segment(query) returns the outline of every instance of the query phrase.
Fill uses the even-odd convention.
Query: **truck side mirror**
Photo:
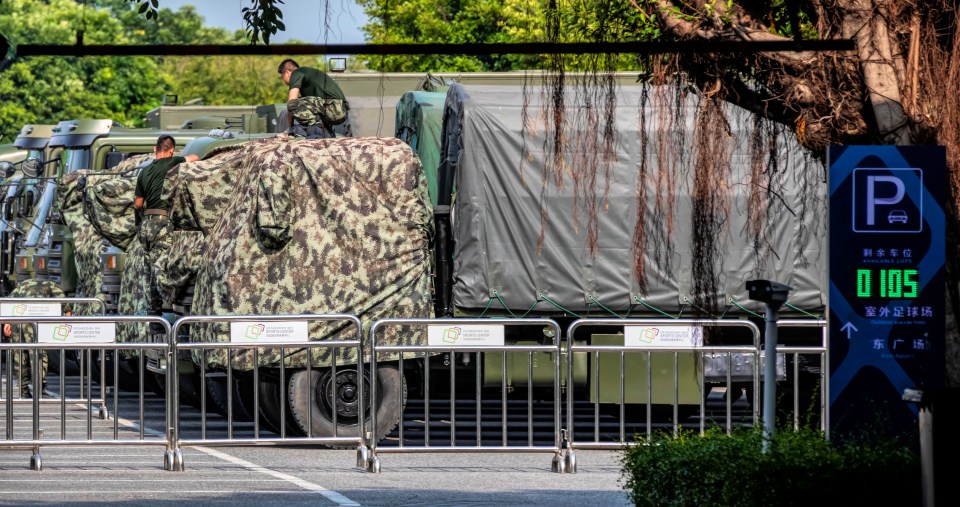
[[[25,176],[31,178],[35,178],[41,176],[43,172],[43,165],[39,159],[35,157],[31,157],[24,160],[21,166],[21,169]]]

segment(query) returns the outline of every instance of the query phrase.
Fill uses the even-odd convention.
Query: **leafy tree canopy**
[[[109,118],[129,126],[142,125],[146,112],[158,106],[165,94],[177,94],[183,100],[198,98],[211,105],[276,103],[285,100],[285,89],[276,74],[277,57],[230,56],[226,57],[38,57],[19,59],[0,75],[0,95],[5,99],[0,105],[0,142],[10,142],[24,124],[51,124],[75,118]],[[177,12],[162,7],[149,19],[139,12],[136,5],[126,0],[91,0],[86,6],[73,0],[0,0],[0,32],[14,44],[73,44],[80,30],[86,44],[167,44],[242,43],[247,39],[243,31],[231,33],[224,29],[205,26],[202,18],[192,6],[184,6]]]
[[[576,0],[562,9],[548,10],[547,1],[515,0],[408,0],[401,2],[386,0],[357,0],[371,21],[363,29],[371,43],[498,43],[555,41],[560,42],[590,42],[636,40],[647,40],[656,35],[655,26],[646,21],[632,5],[626,1]],[[538,55],[491,55],[487,56],[395,55],[382,57],[368,57],[368,67],[384,71],[500,71],[543,68],[549,66],[550,57]],[[635,57],[630,55],[578,56],[564,57],[564,66],[571,70],[605,68],[612,70],[627,70],[639,68]]]
[[[0,106],[0,134],[5,142],[10,142],[24,124],[33,123],[51,124],[61,120],[83,117],[110,118],[125,124],[135,124],[145,116],[146,111],[155,106],[165,89],[172,83],[155,58],[143,57],[87,57],[83,58],[37,57],[17,61],[0,75],[0,94],[4,99]],[[130,41],[122,25],[109,11],[86,8],[72,0],[52,0],[43,3],[30,0],[5,0],[0,6],[0,31],[15,44],[22,42],[54,44],[74,42],[77,31],[83,30],[86,43],[111,43]]]

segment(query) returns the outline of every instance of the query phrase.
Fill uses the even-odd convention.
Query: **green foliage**
[[[158,16],[158,0],[127,0],[131,3],[136,5],[137,13],[144,16],[148,20],[156,20]]]
[[[125,38],[132,44],[158,45],[244,43],[243,31],[232,34],[221,28],[204,26],[204,21],[193,6],[187,5],[175,12],[167,8],[158,9],[155,15],[149,20],[136,9],[133,0],[97,0],[93,5],[108,12],[120,22]]]
[[[768,452],[762,453],[762,428],[735,431],[730,437],[720,429],[710,429],[703,435],[683,431],[676,439],[661,435],[648,439],[638,438],[637,445],[627,450],[623,460],[622,484],[637,506],[714,506],[917,505],[922,497],[919,457],[899,440],[869,434],[840,444],[828,442],[820,431],[808,429],[778,432]]]
[[[25,123],[50,124],[77,118],[108,118],[130,126],[141,126],[147,111],[159,106],[164,94],[177,94],[184,100],[201,98],[210,105],[265,104],[285,101],[286,90],[275,70],[280,57],[261,56],[179,57],[139,57],[38,57],[18,59],[0,75],[0,142],[9,142]],[[161,7],[149,21],[140,11],[137,3],[129,0],[92,0],[85,5],[72,0],[54,0],[44,3],[28,0],[4,0],[0,5],[0,31],[14,43],[73,44],[78,30],[83,30],[86,44],[192,44],[245,43],[243,31],[231,33],[223,29],[204,26],[203,19],[191,5],[175,12]]]
[[[791,1],[783,0],[772,0],[770,4],[768,19],[772,32],[787,37],[794,37],[793,25],[791,24],[789,12]],[[801,38],[813,40],[818,38],[816,26],[811,22],[810,15],[805,12],[801,9],[798,9],[798,19],[800,23]]]
[[[548,18],[549,8],[546,0],[407,0],[400,2],[393,0],[357,0],[363,7],[370,21],[363,29],[371,43],[453,43],[460,44],[485,43],[551,42],[544,20]],[[557,2],[557,18],[560,24],[555,42],[650,40],[660,34],[655,21],[646,17],[628,2],[609,0],[570,0]],[[551,67],[547,55],[487,55],[483,56],[391,55],[392,56],[367,56],[369,68],[385,71],[499,71],[546,68]],[[565,58],[565,66],[571,70],[626,70],[638,68],[634,55],[571,55]]]
[[[24,124],[33,123],[50,124],[74,118],[109,118],[128,125],[141,124],[147,110],[157,106],[163,93],[170,85],[170,79],[161,69],[157,59],[148,57],[35,57],[16,61],[0,75],[0,94],[4,99],[0,104],[0,135],[4,141],[12,139]],[[0,29],[14,44],[27,43],[61,44],[74,42],[77,31],[84,30],[86,42],[91,44],[124,43],[129,41],[120,22],[109,11],[86,7],[71,0],[53,0],[43,3],[27,0],[6,0],[0,6]]]
[[[217,57],[187,57],[167,58],[163,64],[163,70],[176,78],[175,83],[165,92],[178,94],[182,100],[202,98],[204,104],[213,105],[266,104],[285,102],[287,90],[275,69],[283,57],[255,56],[219,56]],[[298,60],[303,65],[311,66],[311,62]]]
[[[244,7],[242,11],[251,43],[255,45],[259,39],[264,43],[269,45],[270,37],[280,31],[285,30],[285,26],[282,20],[282,13],[277,4],[283,4],[283,0],[252,0],[253,7]]]

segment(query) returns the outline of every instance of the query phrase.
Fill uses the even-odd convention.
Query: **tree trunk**
[[[901,94],[886,21],[880,12],[880,8],[873,5],[870,0],[849,0],[843,3],[843,8],[847,14],[844,18],[843,27],[843,36],[855,40],[868,98],[872,108],[879,133],[884,143],[900,145],[912,144],[907,116],[902,105]]]

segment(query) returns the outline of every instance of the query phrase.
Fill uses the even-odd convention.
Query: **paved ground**
[[[619,470],[617,453],[605,451],[580,451],[578,474],[557,474],[549,472],[549,456],[505,454],[501,455],[383,455],[381,474],[369,474],[354,466],[354,451],[271,448],[187,449],[184,473],[162,470],[162,454],[158,449],[93,447],[44,449],[42,472],[28,470],[30,452],[10,451],[0,452],[0,502],[9,504],[132,503],[139,505],[160,505],[172,502],[228,503],[235,505],[552,505],[557,506],[630,505],[618,484]]]
[[[356,451],[264,446],[184,449],[185,472],[163,470],[163,447],[139,445],[139,403],[136,394],[120,393],[120,418],[114,418],[111,400],[110,419],[100,420],[79,396],[79,382],[66,388],[70,401],[48,400],[39,406],[43,439],[88,439],[130,439],[129,446],[42,447],[42,471],[30,470],[31,449],[4,449],[4,441],[0,440],[0,504],[105,504],[166,505],[189,502],[266,506],[272,505],[547,505],[557,506],[630,505],[620,486],[620,451],[577,451],[577,474],[558,474],[550,471],[552,454],[487,453],[425,454],[380,453],[381,474],[368,473],[356,466]],[[13,403],[13,427],[15,439],[31,438],[33,404],[28,400]],[[144,402],[145,438],[155,438],[163,424],[163,402],[148,395]],[[197,418],[187,413],[184,433],[196,432]],[[6,419],[7,404],[0,401],[0,422]],[[223,424],[215,420],[207,422],[212,430]],[[249,424],[238,426],[238,431],[250,431]],[[51,377],[51,386],[57,386],[58,379]]]

